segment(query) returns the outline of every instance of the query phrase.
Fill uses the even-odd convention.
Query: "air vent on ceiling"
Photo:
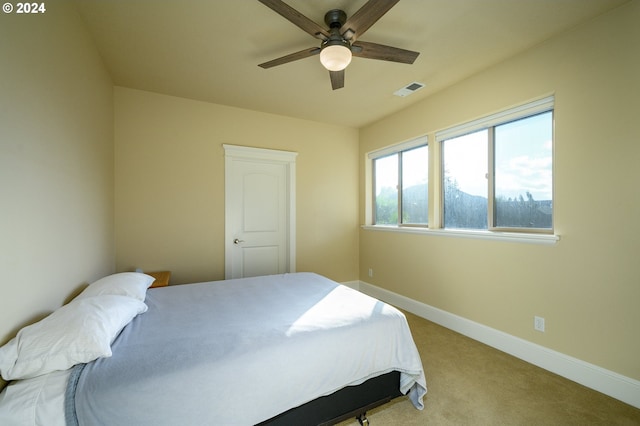
[[[417,82],[413,82],[395,92],[394,91],[394,95],[402,97],[405,97],[419,90],[425,86],[425,84]]]

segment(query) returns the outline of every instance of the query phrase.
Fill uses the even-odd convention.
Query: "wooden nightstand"
[[[151,286],[150,288],[152,288],[168,286],[171,274],[171,272],[169,271],[158,271],[156,272],[145,272],[145,274],[149,275],[155,278],[155,280]]]

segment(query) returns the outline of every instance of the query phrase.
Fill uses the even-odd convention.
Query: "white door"
[[[225,145],[225,275],[226,279],[275,274],[295,271],[295,199],[295,153]]]

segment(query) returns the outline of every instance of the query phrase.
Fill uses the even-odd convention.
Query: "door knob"
[[[237,238],[233,240],[233,243],[237,245],[238,244],[244,242],[244,240],[240,240]]]

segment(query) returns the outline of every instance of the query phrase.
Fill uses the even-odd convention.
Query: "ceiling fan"
[[[410,64],[414,62],[420,53],[399,48],[358,40],[364,33],[400,0],[370,0],[366,3],[352,16],[348,20],[345,11],[336,9],[328,11],[325,15],[324,20],[327,25],[328,29],[322,27],[282,1],[278,0],[258,0],[262,3],[276,12],[314,37],[321,40],[320,47],[314,47],[296,52],[258,65],[265,69],[319,54],[322,65],[329,70],[331,83],[333,90],[344,87],[344,81],[345,69],[350,63],[352,56]]]

